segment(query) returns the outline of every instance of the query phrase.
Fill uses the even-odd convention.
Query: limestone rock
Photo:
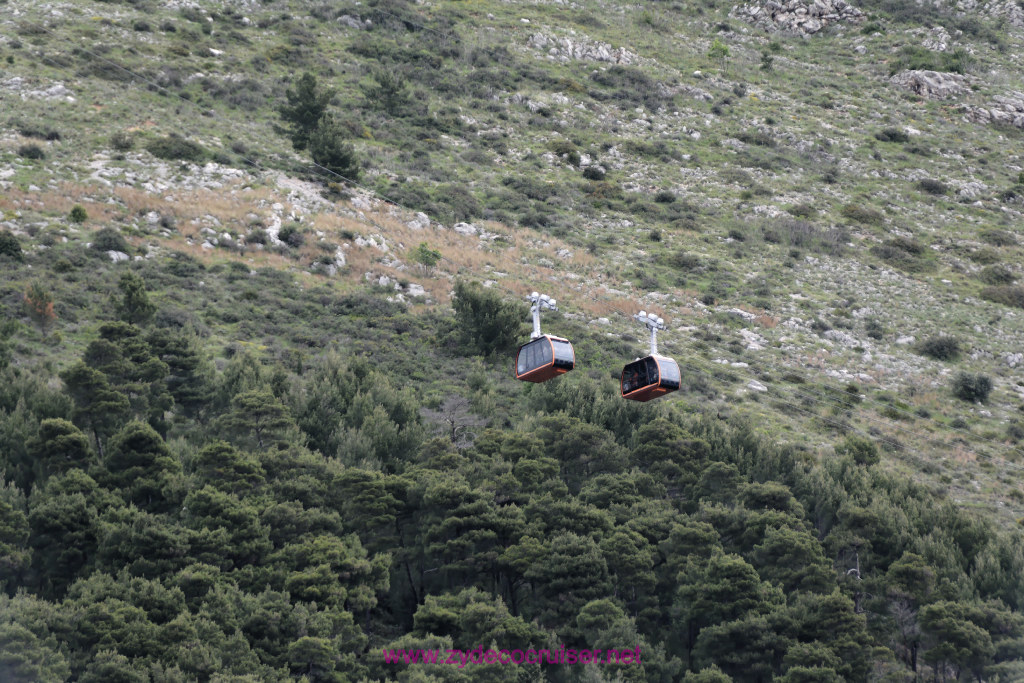
[[[959,96],[970,91],[965,78],[959,74],[921,70],[906,70],[896,74],[890,78],[890,82],[896,85],[928,99],[947,99]]]
[[[967,119],[979,123],[988,124],[992,123],[1012,125],[1019,128],[1024,128],[1024,93],[1016,92],[1006,96],[995,96],[990,104],[985,107],[968,107],[967,112]]]
[[[957,9],[964,12],[979,12],[996,18],[1005,19],[1010,25],[1020,28],[1024,28],[1024,7],[1014,0],[959,0],[955,3]]]
[[[842,0],[763,0],[759,2],[741,5],[733,9],[731,16],[745,20],[765,30],[787,32],[805,36],[817,33],[830,26],[850,22],[860,22],[866,17],[862,11]]]
[[[609,44],[577,36],[565,36],[557,37],[542,33],[535,33],[529,38],[528,45],[533,48],[547,53],[548,58],[562,62],[577,61],[605,62],[619,64],[632,64],[639,61],[638,55],[623,47],[616,48]]]
[[[418,212],[413,219],[406,223],[407,227],[413,230],[422,230],[430,227],[430,218],[424,213]]]

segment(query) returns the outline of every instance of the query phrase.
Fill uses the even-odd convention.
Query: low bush
[[[130,250],[130,246],[118,230],[110,227],[106,227],[96,232],[92,241],[92,249],[102,252],[113,251],[117,251],[126,253]]]
[[[18,155],[24,159],[37,160],[45,159],[46,155],[42,148],[35,144],[21,145],[17,151]]]
[[[146,145],[146,149],[156,157],[167,160],[180,160],[198,162],[205,158],[206,152],[202,147],[175,134],[153,140]]]
[[[841,213],[847,219],[860,223],[868,225],[881,225],[885,219],[883,214],[878,210],[858,204],[847,204],[842,208]]]
[[[290,247],[297,248],[301,247],[304,243],[305,239],[301,225],[290,223],[283,226],[279,231],[278,238]]]
[[[980,294],[982,298],[992,302],[1013,307],[1024,309],[1024,287],[1017,285],[1004,285],[1000,286],[991,286],[983,288]]]
[[[943,335],[926,338],[917,344],[916,350],[919,354],[927,356],[937,360],[945,361],[956,360],[959,356],[961,352],[960,341],[954,337]]]
[[[949,189],[945,184],[940,181],[928,178],[920,180],[917,187],[928,194],[937,195],[944,195],[948,193]]]
[[[902,237],[897,237],[886,241],[884,244],[874,246],[870,249],[870,253],[893,266],[909,272],[916,272],[924,269],[928,263],[922,258],[925,253],[925,247],[919,242],[912,238]]]
[[[897,128],[892,127],[888,127],[876,133],[875,134],[875,138],[880,141],[884,142],[905,143],[909,141],[909,135],[905,132]]]
[[[23,258],[21,246],[19,240],[10,231],[4,230],[0,232],[0,257],[7,257],[18,262],[22,262]]]
[[[49,141],[60,141],[62,137],[59,131],[52,129],[46,129],[38,128],[32,125],[22,124],[18,126],[19,135],[26,137]]]
[[[983,374],[976,374],[964,372],[960,372],[953,378],[952,389],[955,396],[960,399],[969,402],[985,402],[991,393],[993,386],[992,379]]]
[[[980,239],[994,246],[1001,247],[1017,245],[1017,239],[1014,234],[1004,230],[998,229],[988,229],[982,231],[979,235]]]
[[[962,48],[957,48],[950,52],[938,52],[919,46],[908,46],[903,47],[898,56],[890,61],[890,76],[904,70],[924,70],[965,74],[970,66],[971,58],[968,52]]]
[[[112,134],[110,138],[110,144],[115,150],[124,152],[130,150],[134,147],[134,137],[131,133],[124,131],[119,131]]]
[[[1012,272],[1004,266],[998,265],[990,265],[982,269],[978,276],[981,281],[989,285],[997,286],[1012,284],[1016,279]]]

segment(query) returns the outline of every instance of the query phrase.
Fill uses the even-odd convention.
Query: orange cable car
[[[540,383],[570,371],[574,368],[575,358],[574,350],[570,342],[566,339],[550,335],[543,335],[521,346],[517,354],[516,369],[516,378],[520,380]]]
[[[651,331],[651,355],[637,359],[623,367],[620,385],[622,397],[631,400],[645,402],[678,390],[681,383],[681,375],[678,365],[674,359],[659,355],[657,351],[656,331],[666,329],[663,319],[654,315],[648,315],[644,310],[634,317],[641,322]]]
[[[621,394],[623,398],[643,402],[654,399],[679,389],[681,379],[679,367],[675,361],[671,358],[658,355],[651,355],[644,358],[638,359],[624,367],[621,378]]]
[[[575,355],[573,347],[567,339],[551,335],[542,334],[540,327],[540,311],[544,309],[557,310],[556,301],[534,291],[529,299],[532,303],[531,312],[533,316],[533,331],[530,341],[519,347],[516,359],[516,380],[539,383],[551,379],[574,369],[575,363]]]

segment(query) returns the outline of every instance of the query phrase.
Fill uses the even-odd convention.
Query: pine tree
[[[56,318],[52,294],[38,282],[32,282],[24,293],[24,300],[26,312],[34,324],[38,327],[44,339]]]
[[[118,286],[123,295],[119,302],[115,300],[115,305],[119,316],[126,322],[136,325],[144,324],[152,320],[156,310],[155,305],[150,302],[145,286],[145,282],[142,277],[133,272],[124,272],[121,277]]]
[[[314,163],[331,173],[336,174],[346,181],[357,181],[360,171],[360,167],[353,145],[344,142],[346,136],[344,129],[334,116],[325,112],[308,138],[308,145],[311,157]]]
[[[321,88],[318,84],[316,78],[312,73],[306,72],[297,82],[295,88],[286,90],[286,104],[280,106],[278,111],[288,126],[287,132],[296,151],[305,150],[325,113],[328,104],[335,94],[333,90]]]

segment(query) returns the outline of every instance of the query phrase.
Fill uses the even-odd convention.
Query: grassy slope
[[[317,292],[328,298],[365,289],[366,273],[424,285],[428,301],[446,303],[451,279],[460,272],[497,281],[517,295],[546,284],[569,315],[551,324],[580,338],[582,368],[602,378],[638,349],[634,326],[615,310],[654,307],[674,326],[661,345],[685,363],[689,390],[673,400],[681,405],[748,414],[779,438],[822,449],[848,431],[871,433],[890,448],[888,462],[1010,522],[1024,511],[1017,437],[1024,383],[1003,357],[1020,349],[1022,311],[979,300],[981,267],[996,262],[1021,277],[1021,132],[966,123],[961,106],[1020,89],[1020,32],[960,36],[955,42],[972,50],[972,93],[957,101],[925,101],[889,85],[890,61],[923,38],[923,30],[877,16],[877,32],[862,34],[857,26],[804,40],[766,34],[726,15],[729,7],[625,6],[594,2],[565,5],[446,2],[423,5],[338,6],[311,14],[305,4],[272,1],[244,11],[221,7],[214,20],[152,6],[81,2],[34,7],[9,1],[1,57],[0,165],[11,170],[0,204],[5,220],[29,243],[54,245],[4,281],[4,306],[15,313],[26,281],[43,273],[57,296],[63,342],[40,351],[27,327],[15,335],[19,359],[74,358],[93,331],[98,306],[116,280],[116,266],[75,260],[93,229],[117,225],[142,254],[156,254],[142,272],[154,282],[169,250],[187,252],[214,269],[201,295],[152,284],[162,305],[196,311],[213,351],[240,342],[312,353],[335,339],[372,349],[383,332],[354,325],[313,325],[306,338],[291,326],[302,314],[275,321],[262,313]],[[302,166],[274,127],[274,108],[292,79],[309,68],[338,91],[334,106],[350,124],[369,186],[433,216],[436,225],[416,232],[384,205],[326,205],[279,183]],[[202,227],[238,236],[295,217],[309,230],[303,248],[269,251],[202,249]],[[246,169],[240,176],[152,158],[140,148],[149,139],[172,131],[202,143],[222,166]],[[557,60],[529,44],[535,34],[627,49],[637,64],[624,69],[586,59]],[[398,118],[378,110],[362,94],[380,63],[409,76],[411,104]],[[954,364],[923,358],[897,339],[942,333],[958,336],[967,352]],[[987,406],[970,406],[950,396],[949,378],[959,370],[989,374],[997,385]],[[450,258],[430,272],[409,265],[406,253],[423,240]],[[341,245],[349,265],[333,280],[309,273],[312,264]],[[606,181],[586,180],[565,150],[588,157],[608,170]],[[484,241],[444,229],[463,216],[500,238]],[[923,253],[894,264],[903,253],[877,249],[897,237],[916,239]],[[286,271],[278,301],[248,269]],[[351,30],[333,19],[338,13],[374,18],[373,31]],[[425,331],[393,346],[395,362],[433,336]],[[113,132],[132,132],[136,149],[120,155],[110,147]],[[63,219],[74,202],[87,207],[91,219],[76,229]],[[75,101],[32,95],[56,82],[67,85]],[[111,67],[107,59],[168,88],[165,95]],[[731,49],[724,65],[705,56],[716,36]],[[26,162],[16,152],[24,144],[40,144],[47,159]],[[910,133],[907,143],[880,141],[875,134],[892,128]],[[385,238],[389,252],[356,245],[359,236]],[[920,188],[922,179],[940,180],[950,191],[937,196]],[[43,142],[18,133],[58,130],[60,141]],[[955,194],[968,181],[986,185],[974,199]],[[63,249],[72,261],[72,271],[51,272]],[[1018,244],[992,244],[993,229],[1015,236]],[[413,317],[412,329],[445,324],[432,318]],[[442,392],[444,374],[418,378]],[[761,70],[762,52],[773,56],[771,71]],[[670,191],[674,201],[654,201],[658,191]],[[170,220],[151,225],[150,211]],[[612,324],[586,324],[605,315]]]

